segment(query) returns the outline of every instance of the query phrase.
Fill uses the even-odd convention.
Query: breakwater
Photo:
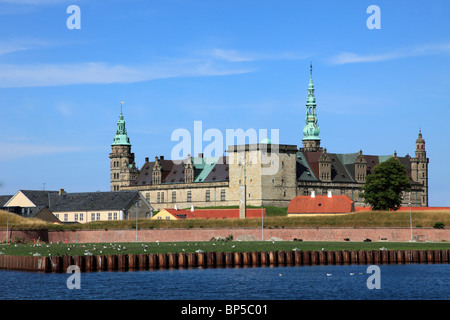
[[[322,265],[369,264],[438,263],[449,263],[450,250],[342,250],[340,251],[280,251],[258,252],[206,252],[184,253],[157,253],[135,254],[109,255],[62,256],[50,257],[18,256],[0,255],[0,269],[7,270],[50,272],[65,272],[70,265],[77,265],[82,272],[147,270],[169,268],[199,268],[261,266],[287,266]]]

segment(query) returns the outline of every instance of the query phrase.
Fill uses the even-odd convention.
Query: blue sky
[[[430,163],[430,206],[450,206],[449,126],[450,114],[450,2],[446,0],[420,1],[353,1],[199,0],[121,1],[70,0],[0,0],[0,104],[2,133],[0,163],[0,194],[13,194],[20,189],[64,189],[70,192],[109,190],[109,155],[122,100],[126,123],[138,167],[143,165],[145,157],[164,155],[168,158],[177,142],[171,141],[173,131],[182,128],[193,132],[195,121],[202,121],[203,130],[218,129],[225,135],[226,129],[279,129],[279,143],[301,145],[310,62],[312,61],[321,143],[329,152],[344,153],[362,152],[374,155],[413,155],[418,131],[422,130]],[[378,5],[381,11],[381,29],[369,29],[365,23],[371,15],[365,12],[370,5]],[[71,14],[65,12],[70,5],[79,5],[81,29],[68,29],[66,23]]]

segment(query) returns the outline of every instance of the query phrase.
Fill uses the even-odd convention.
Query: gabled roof
[[[194,211],[189,210],[169,209],[164,209],[159,212],[161,212],[164,210],[169,213],[173,216],[179,219],[235,219],[239,218],[239,209],[194,209]],[[247,208],[246,213],[248,218],[261,218],[261,214],[262,215],[266,216],[266,209]]]
[[[192,161],[194,165],[194,182],[202,182],[225,181],[229,180],[227,157],[222,156],[220,157],[205,158],[201,157],[193,157]],[[162,167],[161,176],[161,184],[169,184],[184,183],[184,162],[161,159],[158,159]],[[134,186],[152,185],[152,173],[155,162],[151,161],[144,164],[141,169],[138,176],[133,183]]]
[[[74,211],[111,210],[117,210],[128,209],[140,195],[138,191],[115,191],[113,192],[93,192],[75,193],[51,194],[51,205],[49,209],[54,212]]]
[[[359,153],[338,154],[332,153],[328,153],[331,161],[331,182],[356,182],[355,171],[355,161]],[[297,181],[319,181],[319,159],[323,152],[322,151],[312,152],[302,152],[300,150],[297,154]],[[367,173],[370,174],[376,165],[387,160],[393,156],[389,155],[376,156],[372,155],[363,155],[367,163]],[[411,164],[409,155],[404,157],[396,157],[405,167],[407,176],[411,179]]]
[[[49,206],[49,197],[50,197],[55,194],[58,194],[58,191],[35,190],[20,190],[15,194],[21,193],[32,202],[35,206],[39,207],[40,206]]]
[[[291,200],[288,207],[287,214],[317,214],[340,213],[349,213],[354,211],[353,201],[347,196],[343,195],[339,195],[330,197],[322,195],[313,197],[309,196],[298,196]]]
[[[178,219],[184,219],[191,218],[195,217],[191,214],[191,212],[187,210],[169,209],[162,209],[164,210],[170,213],[170,214]]]
[[[235,219],[239,218],[239,209],[195,209],[192,213],[195,219]],[[266,216],[266,209],[252,208],[246,208],[246,218],[261,218],[262,215]]]
[[[10,195],[1,195],[0,198],[0,207],[2,207],[14,196]]]

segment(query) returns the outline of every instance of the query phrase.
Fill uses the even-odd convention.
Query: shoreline
[[[72,265],[78,266],[81,272],[120,271],[136,271],[172,268],[202,268],[235,267],[282,266],[321,265],[376,264],[400,264],[417,263],[434,264],[449,263],[450,249],[444,250],[344,250],[328,251],[324,250],[300,251],[264,251],[242,252],[220,252],[167,253],[126,254],[112,255],[86,255],[46,257],[0,255],[0,270],[6,270],[65,273],[68,267]]]

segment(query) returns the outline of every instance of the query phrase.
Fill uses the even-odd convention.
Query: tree
[[[402,200],[402,192],[410,190],[411,185],[408,177],[407,177],[405,168],[395,156],[379,164],[374,167],[373,172],[366,177],[366,184],[362,187],[363,193],[361,196],[365,199],[365,202],[371,205],[373,210],[387,210],[391,209],[396,210],[400,207]]]

